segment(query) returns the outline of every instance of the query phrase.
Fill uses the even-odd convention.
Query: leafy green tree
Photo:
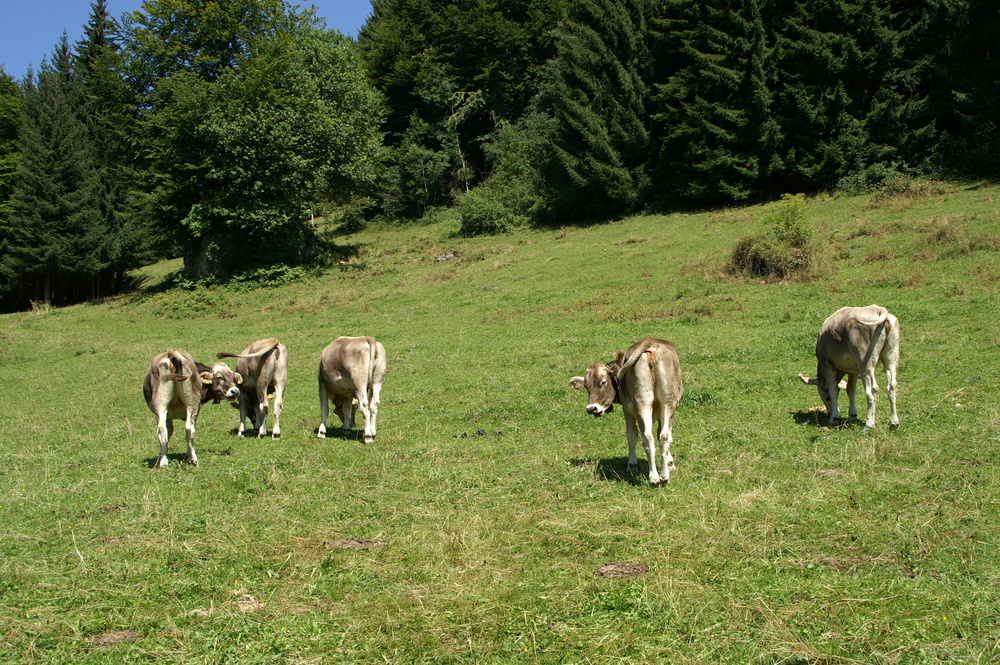
[[[36,85],[29,81],[23,106],[19,140],[20,159],[11,203],[12,210],[0,234],[3,245],[0,249],[0,283],[7,284],[7,302],[23,307],[29,299],[52,304],[68,304],[94,296],[94,277],[101,268],[102,232],[98,201],[98,175],[94,168],[86,128],[80,116],[82,96],[80,87],[73,77],[70,47],[65,35],[54,53],[52,63],[43,62]]]
[[[371,186],[379,164],[380,102],[363,75],[361,62],[351,42],[337,33],[318,30],[311,13],[297,14],[281,0],[244,0],[228,3],[199,0],[151,0],[126,18],[125,43],[135,88],[144,94],[143,125],[150,138],[150,167],[154,175],[153,214],[163,232],[182,248],[187,273],[194,278],[210,273],[233,274],[268,263],[288,262],[308,257],[317,247],[306,220],[308,207],[325,200],[343,198],[348,191]],[[265,242],[269,252],[258,251]]]

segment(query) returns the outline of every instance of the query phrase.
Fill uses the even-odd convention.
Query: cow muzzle
[[[240,393],[240,389],[234,386],[225,393],[225,397],[230,400],[237,399]]]
[[[586,410],[587,412],[595,417],[599,417],[613,410],[612,404],[606,407],[603,405],[595,403],[587,405]]]

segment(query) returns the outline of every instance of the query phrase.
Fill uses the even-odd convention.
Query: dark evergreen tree
[[[663,19],[656,22],[662,50],[671,53],[677,69],[656,87],[655,103],[659,148],[654,173],[658,199],[666,201],[738,201],[762,194],[767,178],[784,167],[776,149],[784,128],[773,110],[774,72],[759,0],[683,0],[666,5]]]
[[[128,271],[140,265],[148,257],[147,244],[148,226],[143,223],[144,215],[137,155],[140,149],[138,142],[140,135],[137,119],[138,102],[123,75],[123,58],[116,40],[117,24],[108,13],[106,0],[96,0],[92,5],[91,15],[84,29],[84,38],[77,44],[74,72],[84,96],[82,111],[98,174],[100,209],[104,232],[102,251],[103,268],[97,277],[97,295],[121,292],[126,286]]]
[[[4,245],[0,253],[0,283],[6,284],[8,301],[22,307],[30,300],[53,304],[69,304],[95,296],[94,277],[102,267],[101,254],[103,239],[98,192],[99,178],[94,168],[86,128],[80,116],[82,91],[72,72],[72,58],[68,42],[64,35],[50,62],[43,62],[36,84],[29,81],[23,107],[19,140],[20,159],[12,200],[12,210],[0,234]]]
[[[428,208],[451,204],[456,193],[463,192],[478,183],[489,169],[482,142],[503,122],[518,119],[537,90],[539,73],[552,52],[552,30],[563,14],[566,0],[460,0],[444,3],[427,0],[373,0],[373,14],[357,38],[371,79],[386,98],[389,111],[385,126],[388,145],[393,149],[385,190],[385,209],[391,216],[405,218],[420,217]]]
[[[1000,5],[991,0],[939,0],[927,3],[934,19],[933,27],[939,48],[933,55],[934,81],[930,88],[929,114],[934,120],[940,136],[937,151],[941,163],[951,171],[967,176],[995,176],[1000,170],[1000,58]]]
[[[17,142],[21,103],[21,92],[15,80],[0,67],[0,220],[9,212],[9,202],[18,159]]]
[[[569,19],[559,32],[556,58],[551,62],[545,85],[539,97],[539,106],[553,118],[552,158],[546,166],[545,177],[553,214],[558,216],[595,217],[634,211],[642,205],[649,192],[647,172],[650,147],[649,105],[650,97],[651,56],[648,46],[648,24],[654,4],[649,0],[581,0],[573,5]]]

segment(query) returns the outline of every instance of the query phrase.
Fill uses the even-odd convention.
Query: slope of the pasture
[[[727,278],[721,268],[738,236],[761,229],[762,207],[626,220],[608,225],[468,240],[453,237],[456,223],[368,231],[340,240],[353,256],[322,278],[266,290],[145,293],[100,304],[0,317],[0,662],[479,663],[981,663],[1000,660],[1000,211],[996,188],[957,186],[936,197],[869,204],[866,198],[810,199],[806,214],[828,251],[819,281],[775,283]],[[154,471],[154,422],[141,397],[141,379],[151,357],[171,345],[203,360],[273,334],[291,350],[290,382],[280,441],[235,438],[236,412],[226,405],[207,405],[198,423],[199,468],[183,465],[183,429],[173,439],[170,468]],[[568,389],[568,378],[647,334],[675,341],[685,376],[685,397],[677,414],[672,484],[656,491],[628,473],[621,410],[597,421],[584,413],[585,397]],[[884,399],[873,432],[851,426],[829,431],[815,391],[798,383],[797,372],[814,373],[813,341],[823,319],[841,305],[886,305],[901,319],[900,428],[890,432]],[[338,335],[373,334],[386,345],[389,361],[377,442],[366,447],[355,435],[317,440],[316,366],[321,348]],[[644,564],[649,572],[633,577],[600,577],[598,567],[613,562]]]

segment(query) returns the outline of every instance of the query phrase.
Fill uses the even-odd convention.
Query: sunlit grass
[[[225,287],[137,294],[104,303],[0,317],[0,522],[0,662],[503,662],[844,663],[987,662],[1000,658],[998,434],[1000,224],[993,188],[955,186],[906,202],[874,203],[867,197],[822,197],[808,201],[807,220],[829,252],[830,276],[816,281],[769,282],[728,277],[724,266],[737,238],[759,230],[762,207],[625,219],[607,225],[526,231],[496,238],[459,239],[455,218],[411,229],[376,228],[337,239],[350,257],[320,278],[250,292]],[[153,420],[141,397],[141,378],[153,355],[173,345],[202,360],[270,335],[287,344],[292,362],[280,441],[235,438],[236,410],[207,404],[198,422],[199,468],[182,464],[183,438],[175,433],[168,469],[149,469],[157,451]],[[627,449],[621,412],[593,420],[567,380],[646,334],[674,341],[684,370],[685,395],[676,417],[672,484],[655,491],[626,468]],[[900,429],[890,432],[884,398],[872,432],[853,426],[829,430],[815,390],[800,385],[795,374],[815,370],[814,340],[823,319],[841,305],[883,304],[901,319]],[[372,334],[386,345],[389,361],[376,444],[365,446],[356,435],[318,440],[317,362],[321,349],[338,335]],[[601,578],[597,567],[608,562],[645,563],[650,572],[630,578]],[[145,269],[152,285],[178,265]]]

